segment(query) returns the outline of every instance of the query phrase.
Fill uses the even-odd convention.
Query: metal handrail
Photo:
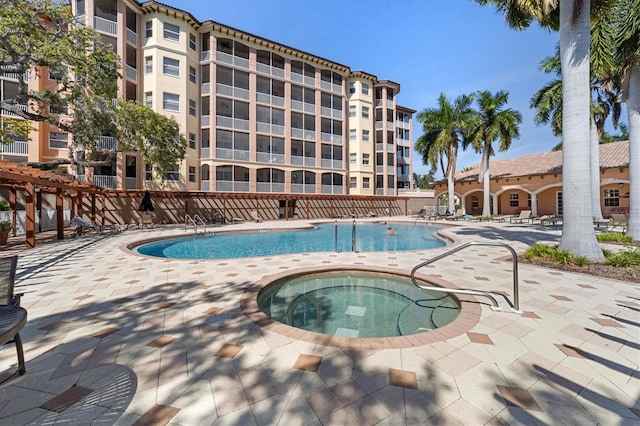
[[[356,252],[356,238],[357,240],[356,233],[356,222],[357,221],[353,220],[352,233],[352,239],[351,248],[352,252]]]
[[[454,248],[444,253],[419,264],[414,267],[411,272],[411,279],[414,285],[424,290],[429,290],[450,293],[467,294],[485,297],[491,300],[494,307],[499,308],[497,300],[493,295],[499,295],[508,299],[503,295],[489,291],[470,289],[452,289],[434,286],[425,286],[421,285],[416,282],[415,274],[417,270],[441,259],[473,245],[496,246],[501,246],[507,248],[511,253],[513,261],[513,295],[514,299],[513,308],[519,312],[519,299],[518,276],[517,254],[513,248],[506,244],[501,242],[469,242]]]
[[[193,226],[196,234],[198,233],[198,228],[199,224],[203,226],[203,233],[207,234],[206,233],[206,224],[202,218],[198,215],[197,214],[192,217],[186,213],[185,218],[185,232],[190,222],[192,226]]]

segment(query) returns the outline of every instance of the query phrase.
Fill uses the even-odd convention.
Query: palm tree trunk
[[[591,116],[590,123],[590,166],[591,188],[591,197],[592,215],[594,220],[603,220],[602,213],[600,191],[601,193],[600,184],[600,170],[599,147],[599,133],[593,116]]]
[[[630,190],[630,215],[628,224],[627,235],[632,236],[636,240],[640,240],[640,66],[636,61],[630,69],[627,105],[629,128],[629,168]]]
[[[574,255],[588,258],[593,261],[602,261],[604,257],[596,239],[591,214],[590,147],[590,77],[589,72],[590,18],[590,1],[560,0],[560,49],[563,89],[563,226],[559,248],[570,251]]]
[[[455,196],[454,183],[454,179],[453,172],[451,172],[447,177],[448,200],[448,212],[453,213],[451,214],[455,213],[455,202],[454,198]]]
[[[483,151],[482,160],[483,187],[483,209],[482,216],[491,216],[490,203],[491,194],[490,193],[490,177],[489,160],[491,149],[491,145],[485,142],[485,146]]]

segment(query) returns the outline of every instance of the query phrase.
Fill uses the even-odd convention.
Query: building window
[[[609,207],[619,207],[620,205],[619,193],[619,189],[605,189],[604,192],[604,206]]]
[[[179,111],[179,95],[170,93],[163,92],[163,108],[164,110],[173,111]]]
[[[519,194],[517,193],[510,193],[509,196],[509,206],[512,207],[518,207],[519,205]]]
[[[152,36],[153,31],[152,30],[153,26],[153,22],[151,21],[146,21],[145,24],[145,37],[147,38],[151,38]]]
[[[353,189],[357,188],[357,177],[350,177],[350,188]]]
[[[195,117],[197,115],[197,111],[196,102],[197,101],[189,99],[189,113],[190,115]]]
[[[363,183],[362,185],[363,189],[369,189],[370,187],[370,178],[366,177],[363,178]]]
[[[370,154],[363,154],[362,163],[364,165],[369,165],[370,163]]]
[[[175,168],[172,169],[165,172],[165,180],[168,181],[179,181],[179,171]]]
[[[368,130],[363,130],[362,133],[362,138],[363,142],[369,142],[370,138],[370,131]]]
[[[471,207],[472,209],[476,209],[479,208],[479,199],[477,195],[472,195],[471,198]]]
[[[67,148],[68,144],[68,133],[49,132],[49,144],[50,148],[59,149],[63,149]]]
[[[195,35],[190,33],[189,36],[189,47],[193,50],[195,51],[197,48],[196,41],[196,37]]]
[[[350,164],[354,164],[353,165],[357,164],[357,153],[350,153]]]
[[[352,94],[356,92],[355,83],[356,82],[350,82],[349,85],[349,94]]]
[[[196,182],[196,167],[192,166],[189,166],[188,171],[188,176],[189,182]]]
[[[365,95],[369,95],[369,85],[364,83],[362,85],[362,94]]]
[[[153,180],[152,166],[149,164],[145,164],[145,181],[149,181]]]
[[[189,142],[189,148],[192,149],[196,149],[196,135],[193,133],[189,133],[188,144]]]
[[[349,132],[349,140],[352,141],[356,141],[357,139],[357,129],[350,129]]]
[[[527,205],[530,209],[532,206],[532,199],[531,194],[527,194]]]
[[[369,107],[363,107],[362,110],[362,118],[369,119],[370,115],[370,111]]]
[[[175,59],[164,57],[163,58],[163,71],[164,75],[179,76],[180,61]]]
[[[179,42],[180,31],[180,27],[176,25],[170,24],[165,22],[164,24],[164,28],[163,35],[164,39]]]
[[[152,92],[145,92],[144,97],[144,103],[146,107],[152,108],[152,100],[153,102],[152,96]]]
[[[355,117],[357,112],[356,110],[356,106],[355,105],[351,105],[350,107],[349,105],[349,117]]]
[[[196,73],[196,69],[194,67],[190,66],[189,67],[189,81],[195,84],[197,79]]]
[[[153,71],[153,57],[151,56],[146,56],[144,59],[144,69],[146,74],[152,73]]]

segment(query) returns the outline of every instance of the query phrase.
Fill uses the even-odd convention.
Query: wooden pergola
[[[85,194],[89,195],[91,209],[90,216],[95,221],[96,207],[96,196],[104,197],[105,193],[103,189],[90,184],[80,182],[74,179],[4,160],[0,160],[0,189],[8,190],[10,209],[12,216],[12,222],[16,224],[17,214],[17,204],[18,192],[23,192],[26,216],[25,227],[27,248],[35,248],[36,240],[36,213],[41,211],[43,193],[55,194],[57,239],[64,239],[64,196],[72,200],[78,215],[83,215],[83,206],[82,199]]]

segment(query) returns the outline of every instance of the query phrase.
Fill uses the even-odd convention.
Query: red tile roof
[[[494,179],[499,178],[521,177],[524,176],[550,174],[562,173],[562,151],[555,151],[529,155],[513,159],[490,162],[490,178]],[[628,141],[617,142],[600,145],[600,167],[604,169],[608,168],[623,167],[628,167],[629,161],[629,145]],[[480,170],[478,165],[472,170],[456,173],[455,178],[456,181],[477,181]]]

